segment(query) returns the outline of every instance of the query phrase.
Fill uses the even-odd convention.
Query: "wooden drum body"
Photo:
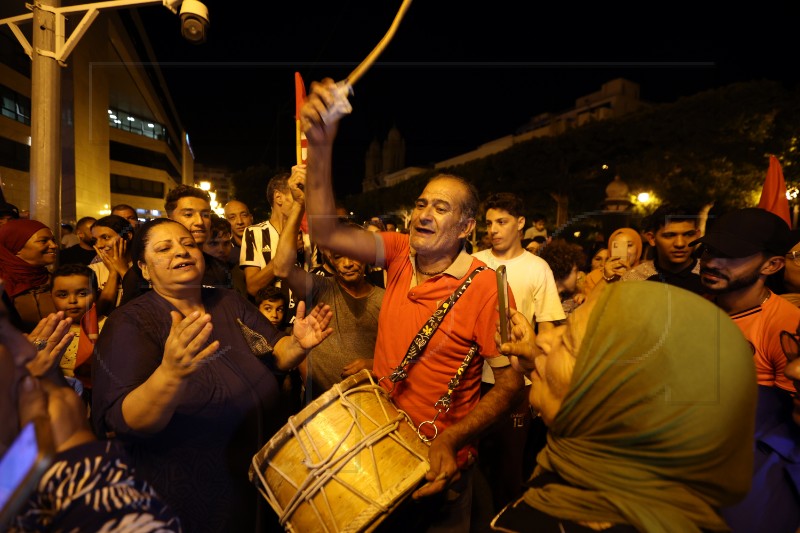
[[[254,456],[250,470],[251,480],[278,515],[287,531],[302,533],[322,531],[331,532],[354,532],[371,531],[414,490],[429,469],[427,444],[421,441],[406,414],[394,407],[384,390],[373,381],[369,371],[363,370],[337,384],[297,414]]]

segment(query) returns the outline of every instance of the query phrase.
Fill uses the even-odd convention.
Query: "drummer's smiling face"
[[[428,255],[447,254],[452,255],[461,247],[461,240],[467,237],[474,223],[473,219],[464,220],[462,207],[465,203],[466,195],[463,184],[456,180],[444,177],[431,180],[416,201],[412,214],[410,226],[410,246],[419,254]]]
[[[176,288],[200,287],[205,267],[202,252],[189,231],[180,224],[172,222],[165,222],[151,228],[145,237],[146,241],[144,253],[144,261],[138,262],[144,278],[159,292]]]

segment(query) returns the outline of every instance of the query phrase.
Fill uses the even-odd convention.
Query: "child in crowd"
[[[93,270],[83,264],[67,264],[59,267],[52,275],[51,294],[56,311],[63,311],[65,318],[72,318],[71,331],[75,336],[67,348],[59,364],[63,374],[70,384],[89,405],[91,400],[91,359],[94,349],[94,344],[105,321],[105,317],[98,317],[95,306],[97,291],[97,279]]]
[[[232,234],[232,229],[230,223],[226,219],[219,217],[212,217],[211,232],[210,236],[203,245],[203,252],[215,257],[223,262],[227,265],[229,264],[230,254],[233,245],[231,240]]]
[[[256,296],[256,301],[260,312],[279,330],[285,330],[284,318],[286,313],[287,299],[286,295],[277,287],[271,285],[259,290]]]

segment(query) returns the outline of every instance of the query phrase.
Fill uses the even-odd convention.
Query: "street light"
[[[59,227],[61,202],[61,124],[60,91],[61,79],[59,66],[65,66],[65,61],[102,10],[161,4],[177,15],[178,8],[185,3],[180,12],[184,37],[195,43],[203,42],[208,24],[208,10],[199,0],[113,0],[88,4],[60,7],[60,0],[38,0],[31,4],[25,4],[33,13],[0,19],[0,26],[7,25],[32,61],[31,94],[30,208],[31,217],[53,228]],[[86,13],[70,35],[66,35],[66,13]],[[18,24],[32,20],[33,43],[31,44],[20,29]]]

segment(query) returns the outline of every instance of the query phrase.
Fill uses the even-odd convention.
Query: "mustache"
[[[702,268],[701,267],[700,272],[701,275],[705,274],[709,274],[723,279],[728,280],[728,277],[718,270],[710,268]]]

